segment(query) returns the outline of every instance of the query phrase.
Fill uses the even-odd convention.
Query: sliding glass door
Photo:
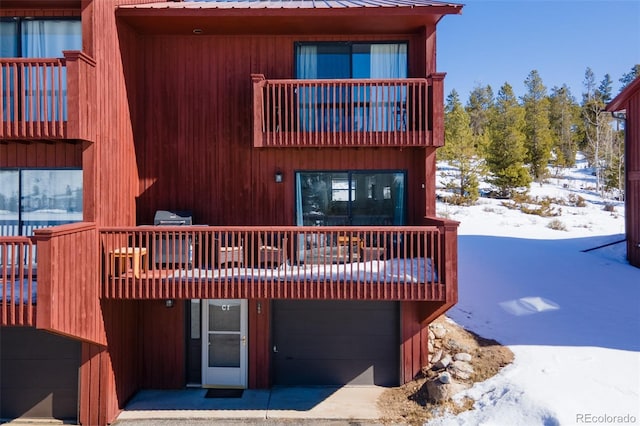
[[[344,226],[348,225],[361,226],[404,225],[406,220],[405,203],[405,173],[401,171],[308,171],[296,173],[296,209],[297,225],[314,226]]]
[[[402,116],[402,111],[396,111],[396,107],[403,108],[406,104],[407,86],[387,83],[373,82],[371,84],[347,85],[338,83],[334,85],[304,86],[298,90],[299,114],[302,130],[309,131],[341,132],[348,131],[379,131],[402,130],[403,122],[396,117]],[[296,78],[305,80],[324,79],[401,79],[407,77],[407,43],[403,42],[354,43],[348,42],[323,42],[319,43],[300,43],[296,45]]]
[[[7,58],[63,58],[63,50],[82,50],[82,28],[80,19],[63,19],[1,18],[0,23],[0,57]],[[66,67],[62,67],[59,71],[55,71],[48,67],[26,67],[22,73],[16,73],[14,69],[7,68],[2,70],[2,81],[9,83],[3,85],[2,90],[10,90],[3,97],[3,121],[15,119],[13,88],[15,79],[19,82],[20,91],[24,92],[26,105],[23,120],[66,120]],[[63,99],[61,109],[56,106],[54,93],[61,92]],[[47,87],[46,93],[39,93],[39,88]],[[20,105],[18,111],[23,110]]]

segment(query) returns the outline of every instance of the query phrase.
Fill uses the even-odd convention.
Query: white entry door
[[[203,317],[202,324],[202,360],[203,364],[202,373],[202,387],[210,387],[221,386],[247,388],[247,382],[248,348],[247,335],[247,300],[229,299],[210,299],[202,301],[202,313]]]

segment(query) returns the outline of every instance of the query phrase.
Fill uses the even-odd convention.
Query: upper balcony
[[[254,147],[415,147],[435,147],[443,145],[443,84],[444,74],[439,73],[426,78],[380,79],[268,80],[261,74],[252,75],[254,90],[253,143]]]
[[[38,140],[54,141],[59,140],[71,142],[80,140],[95,141],[96,108],[95,103],[95,60],[79,51],[63,51],[64,58],[0,58],[0,90],[2,94],[0,105],[0,115],[2,122],[0,129],[0,141],[17,140],[21,141]]]

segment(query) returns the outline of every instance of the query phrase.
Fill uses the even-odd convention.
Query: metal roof
[[[429,0],[192,0],[178,1],[124,5],[120,5],[118,9],[225,9],[338,9],[361,8],[395,8],[440,7],[462,7],[463,4]]]

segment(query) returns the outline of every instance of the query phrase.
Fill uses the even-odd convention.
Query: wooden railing
[[[372,146],[439,146],[443,143],[441,126],[444,74],[437,74],[428,78],[320,80],[268,80],[261,74],[252,74],[254,99],[254,147],[349,147]]]
[[[33,326],[35,322],[36,286],[35,282],[34,245],[29,237],[0,237],[0,326],[14,325],[23,326]]]
[[[0,104],[0,115],[2,122],[0,129],[0,139],[41,139],[45,140],[66,139],[95,141],[95,60],[78,51],[64,51],[64,58],[0,58],[0,90],[2,97]]]
[[[103,270],[103,297],[121,299],[251,298],[391,300],[445,301],[447,286],[457,287],[455,273],[446,270],[450,257],[458,254],[446,252],[447,238],[456,238],[455,233],[447,233],[444,227],[433,226],[413,227],[270,227],[143,226],[132,228],[104,228],[100,230]]]

